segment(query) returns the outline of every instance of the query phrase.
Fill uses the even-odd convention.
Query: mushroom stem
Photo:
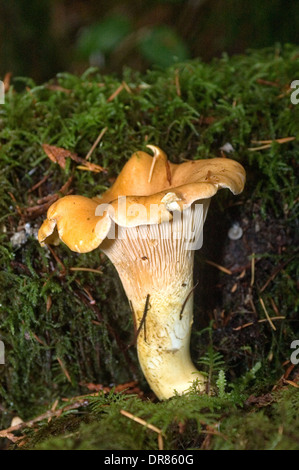
[[[137,349],[139,362],[143,372],[151,388],[159,399],[168,399],[176,393],[181,394],[188,390],[194,380],[198,379],[199,390],[204,391],[204,378],[197,370],[192,363],[189,350],[191,330],[193,319],[193,292],[189,297],[180,321],[180,315],[185,298],[174,286],[173,290],[169,289],[166,293],[161,292],[148,297],[148,309],[137,339]],[[144,312],[140,302],[132,302],[135,318],[139,319]],[[191,279],[182,290],[187,293],[191,286]]]
[[[199,248],[203,227],[209,204],[209,199],[205,199],[181,212],[177,211],[173,212],[173,218],[170,222],[126,228],[119,226],[114,226],[117,232],[113,239],[106,238],[101,248],[116,267],[133,311],[137,335],[137,349],[139,361],[143,372],[151,388],[159,399],[168,399],[176,393],[181,394],[187,391],[196,379],[199,391],[204,391],[204,378],[193,365],[190,355],[190,339],[193,320],[193,272],[194,250]]]

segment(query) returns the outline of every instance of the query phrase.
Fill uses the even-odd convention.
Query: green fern
[[[222,354],[214,349],[213,340],[212,330],[212,326],[210,326],[204,330],[200,332],[201,335],[207,331],[209,335],[209,344],[205,353],[198,361],[198,364],[204,368],[201,371],[203,375],[207,377],[207,389],[209,393],[215,384],[215,379],[218,372],[225,367],[225,362]]]

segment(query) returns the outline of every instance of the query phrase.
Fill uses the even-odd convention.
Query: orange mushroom
[[[168,161],[164,152],[156,146],[148,145],[155,157],[143,152],[136,152],[125,165],[112,187],[101,196],[91,199],[81,196],[66,196],[55,202],[48,210],[47,219],[40,228],[38,237],[41,244],[64,242],[70,249],[79,253],[88,252],[100,247],[116,267],[131,305],[137,330],[137,351],[141,368],[150,386],[159,399],[166,399],[177,393],[181,394],[187,391],[195,379],[200,392],[205,390],[205,380],[192,363],[189,350],[191,327],[193,320],[193,268],[194,250],[200,248],[202,231],[211,198],[221,188],[228,188],[235,194],[239,194],[243,189],[245,181],[245,171],[238,162],[225,158],[214,158],[175,164]]]

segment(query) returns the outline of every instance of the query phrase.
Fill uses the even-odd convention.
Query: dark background
[[[166,67],[173,62],[198,57],[207,62],[225,52],[232,54],[245,52],[249,48],[258,48],[275,45],[277,43],[299,43],[299,2],[282,0],[163,0],[100,1],[96,0],[0,0],[0,79],[8,72],[12,72],[13,76],[31,76],[38,84],[49,79],[59,72],[64,71],[80,73],[91,65],[99,66],[103,73],[113,72],[120,73],[125,65],[141,71],[154,66]]]

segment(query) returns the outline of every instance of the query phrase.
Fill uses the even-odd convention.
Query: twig
[[[294,255],[276,268],[263,286],[260,290],[260,294],[261,293],[265,290],[268,285],[276,276],[281,270],[285,268],[288,263],[293,259],[295,255]]]
[[[96,173],[98,173],[105,170],[103,168],[98,165],[93,164],[88,162],[86,162],[86,165],[79,165],[78,164],[77,169],[85,171],[90,171]]]
[[[47,344],[40,339],[35,333],[32,333],[34,338],[35,338],[37,342],[39,342],[42,346],[47,347]]]
[[[89,303],[92,305],[96,304],[96,302],[94,298],[93,298],[91,293],[87,287],[82,286],[83,291],[85,292],[89,300]]]
[[[250,322],[235,328],[233,328],[234,331],[238,331],[244,328],[251,326],[255,324],[255,322]],[[277,316],[275,317],[271,317],[271,321],[280,320],[282,320],[286,318],[285,316]],[[259,319],[258,321],[257,319],[257,323],[261,323],[266,322],[269,320],[267,319]]]
[[[86,156],[86,158],[84,159],[88,160],[96,147],[108,129],[108,127],[105,127],[100,133],[94,143]]]
[[[254,313],[256,317],[258,316],[257,311],[254,304],[252,297],[251,289],[250,288],[249,295],[249,302]]]
[[[284,382],[294,387],[299,388],[299,385],[293,381],[289,380],[284,380]]]
[[[220,436],[226,440],[229,438],[215,428],[220,425],[220,422],[217,422],[211,425],[207,424],[205,421],[201,420],[200,419],[200,423],[202,426],[206,426],[206,430],[200,430],[200,433],[207,434],[217,435]]]
[[[254,285],[255,277],[255,255],[256,254],[252,253],[251,264],[251,279],[250,286],[252,287]]]
[[[8,191],[8,193],[11,198],[15,204],[16,208],[17,211],[20,216],[22,217],[22,212],[20,207],[17,203],[15,196],[13,195],[14,194]]]
[[[175,81],[176,91],[178,96],[181,97],[181,91],[179,79],[179,71],[177,68],[175,71]]]
[[[146,427],[157,433],[162,433],[162,430],[151,424],[139,417],[127,411],[122,409],[120,412],[121,414]]]
[[[122,84],[125,90],[130,94],[132,94],[132,91],[128,84],[124,81],[122,81]]]
[[[70,376],[67,370],[62,361],[59,357],[57,357],[57,361],[58,361],[61,368],[64,374],[69,382],[72,383],[71,377]]]
[[[0,438],[9,438],[9,433],[16,431],[17,431],[26,427],[31,427],[35,424],[46,419],[48,419],[51,417],[55,417],[60,416],[63,412],[75,409],[88,404],[90,403],[85,399],[73,404],[69,405],[66,406],[61,409],[55,410],[53,411],[49,410],[44,413],[41,415],[33,419],[26,422],[23,422],[19,424],[0,431]]]
[[[186,298],[183,303],[180,313],[179,317],[180,321],[182,318],[183,312],[188,301],[191,295],[197,286],[198,286],[199,282],[198,280],[197,282],[192,288],[189,292]]]
[[[272,307],[275,312],[277,316],[279,316],[279,312],[280,313],[272,297],[271,296],[270,301],[272,305]]]
[[[149,302],[150,294],[147,294],[144,310],[142,318],[140,322],[140,324],[137,330],[135,339],[134,343],[136,343],[141,330],[144,324],[144,340],[146,343],[146,318],[149,306]]]
[[[297,138],[294,136],[290,137],[288,137],[271,140],[261,140],[257,141],[253,140],[251,142],[255,144],[272,144],[272,142],[276,142],[281,144],[283,143],[287,143],[287,142],[295,140]]]
[[[289,363],[291,361],[287,360],[282,365],[284,366],[289,365],[284,373],[273,387],[272,390],[273,391],[281,387],[284,382],[285,384],[286,379],[289,377],[295,366],[295,364],[292,364],[288,365]]]
[[[62,268],[61,275],[61,276],[65,276],[66,272],[66,268],[65,266],[58,256],[55,252],[51,245],[47,245],[48,248],[54,258],[58,264],[60,264]]]
[[[91,272],[99,274],[103,274],[104,273],[100,270],[90,268],[78,267],[73,267],[69,268],[69,270],[74,271],[84,271]]]
[[[279,87],[279,84],[276,82],[270,81],[260,78],[256,79],[257,83],[269,86],[278,87]]]
[[[49,178],[50,174],[45,175],[38,183],[37,183],[28,190],[28,193],[30,193],[37,189],[38,188]]]
[[[266,316],[269,323],[273,330],[276,331],[276,328],[271,320],[271,319],[266,309],[263,299],[260,297],[259,296],[259,300],[261,304]]]
[[[209,260],[205,260],[206,263],[211,265],[212,266],[216,267],[216,268],[225,273],[229,275],[232,275],[232,271],[214,262]]]
[[[120,412],[123,416],[125,416],[130,419],[131,419],[136,422],[157,433],[158,435],[158,446],[159,450],[163,450],[163,443],[162,430],[133,414],[122,409]]]
[[[282,138],[270,140],[258,141],[252,141],[252,143],[259,143],[266,144],[261,146],[253,148],[248,148],[249,151],[256,151],[270,148],[273,142],[276,142],[280,144],[286,143],[292,141],[296,139],[296,137],[285,137],[287,138]]]
[[[79,280],[77,279],[76,278],[76,283],[79,287],[79,288],[83,290],[84,294],[87,298],[89,302],[89,304],[94,305],[96,304],[96,302],[92,295],[90,291],[86,286],[82,286]]]
[[[123,82],[112,94],[107,100],[107,102],[109,102],[113,101],[124,88],[125,88]]]
[[[71,193],[71,191],[68,191],[73,179],[72,175],[63,186],[59,190],[56,194],[52,194],[44,197],[38,200],[37,205],[28,207],[25,209],[24,214],[20,214],[23,219],[27,220],[32,220],[46,212],[51,205],[58,200],[61,194],[65,196]]]
[[[90,402],[90,398],[98,396],[99,390],[95,393],[90,393],[85,395],[77,396],[72,398],[68,398],[67,401],[71,403],[61,408],[57,409],[57,400],[55,401],[50,410],[48,410],[44,413],[39,416],[32,419],[26,422],[21,422],[18,424],[2,430],[0,430],[0,438],[7,438],[14,442],[18,439],[22,438],[17,438],[12,434],[14,431],[18,431],[24,428],[33,427],[37,423],[44,420],[48,420],[54,417],[59,417],[63,413],[69,411],[74,410],[83,406],[88,406]],[[128,388],[132,388],[137,382],[136,381],[118,385],[114,388],[115,392],[126,392]],[[100,390],[105,393],[109,393],[111,391],[111,387],[104,387]],[[62,401],[66,401],[63,398]]]
[[[37,206],[32,206],[34,207],[38,207],[45,204],[49,202],[52,203],[56,201],[58,199],[59,195],[57,194],[49,194],[46,196],[44,196],[38,199],[37,200]],[[32,208],[33,207],[28,207],[29,212]]]
[[[56,399],[53,404],[51,408],[52,413],[54,411],[55,411],[58,405],[59,401],[60,400]],[[49,417],[48,419],[48,423],[50,423],[52,419],[52,417]]]

